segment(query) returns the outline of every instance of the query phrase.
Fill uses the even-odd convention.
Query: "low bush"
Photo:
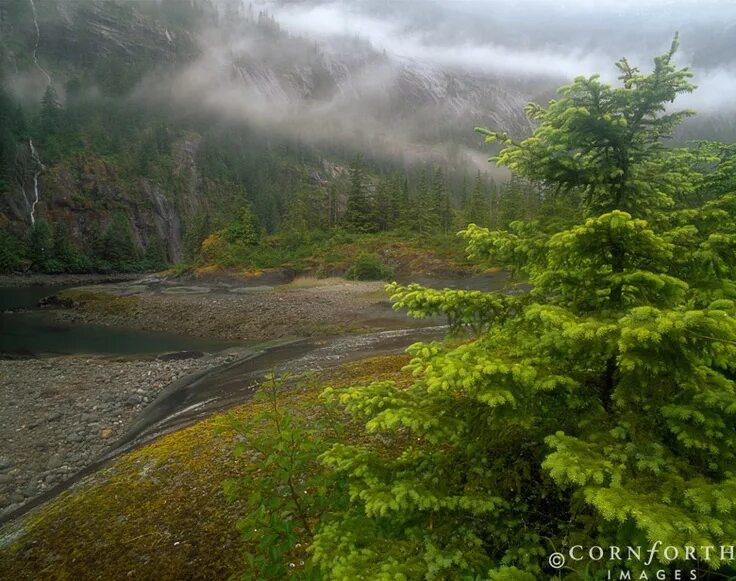
[[[353,280],[389,280],[393,275],[393,270],[383,262],[378,254],[368,253],[361,253],[357,258],[354,264],[350,267],[346,273],[346,278]]]

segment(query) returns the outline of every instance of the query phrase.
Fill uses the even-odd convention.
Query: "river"
[[[448,331],[441,318],[422,327],[413,326],[407,317],[404,329],[400,317],[389,327],[383,326],[371,332],[301,338],[251,344],[239,343],[231,356],[236,358],[231,363],[202,369],[169,384],[132,418],[101,453],[57,484],[30,498],[19,508],[0,515],[0,523],[14,518],[51,498],[116,457],[165,433],[173,431],[237,404],[249,400],[266,373],[273,371],[296,373],[326,369],[348,361],[383,354],[400,352],[414,342],[441,339]],[[6,352],[45,354],[82,354],[143,355],[149,358],[160,352],[188,350],[216,352],[232,346],[232,342],[214,341],[158,332],[146,332],[83,324],[61,325],[53,323],[47,313],[34,308],[39,299],[59,291],[60,287],[0,288],[0,308],[13,311],[0,314],[1,331],[0,350]],[[502,288],[507,280],[503,273],[489,273],[462,279],[424,279],[417,281],[429,286],[491,290]],[[105,365],[98,357],[93,365]],[[44,365],[42,358],[37,364]]]
[[[12,356],[30,356],[40,354],[74,354],[79,353],[117,355],[153,355],[165,352],[182,351],[216,352],[236,345],[238,343],[189,337],[170,333],[141,331],[82,324],[67,325],[52,322],[43,310],[37,308],[38,300],[57,293],[67,287],[63,286],[26,286],[22,287],[0,287],[0,353]]]

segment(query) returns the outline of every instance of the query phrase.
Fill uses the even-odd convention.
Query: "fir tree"
[[[449,191],[445,179],[444,174],[441,167],[436,167],[432,184],[432,190],[434,206],[436,210],[438,226],[443,233],[447,234],[450,230],[452,214],[451,213],[451,207]]]
[[[313,230],[326,230],[330,225],[330,205],[329,192],[318,186],[313,186],[303,189],[293,195],[291,203],[287,210],[284,222],[284,228],[296,232],[307,232]]]
[[[429,235],[436,232],[439,228],[439,220],[435,197],[434,196],[428,179],[426,169],[420,172],[416,190],[416,205],[415,209],[416,215],[416,227],[419,233],[423,235]]]
[[[392,191],[391,190],[393,184],[390,176],[384,176],[378,185],[376,192],[374,207],[375,215],[374,222],[378,231],[384,231],[388,230],[392,227],[393,223]]]
[[[236,219],[226,226],[221,232],[222,238],[231,244],[235,244],[247,246],[257,244],[260,239],[261,233],[261,228],[250,206],[246,204],[239,208]]]
[[[28,252],[28,256],[34,269],[39,270],[45,270],[48,262],[53,258],[53,232],[51,227],[44,219],[37,219],[30,231],[27,243]]]
[[[124,270],[128,268],[132,262],[138,259],[138,253],[135,244],[129,220],[126,214],[122,212],[117,212],[113,217],[101,239],[99,252],[101,258],[109,264],[112,268]]]
[[[144,264],[147,269],[159,269],[164,267],[167,263],[166,251],[162,240],[159,236],[154,234],[147,242],[144,257]]]
[[[360,232],[368,232],[375,231],[376,227],[373,221],[374,215],[371,198],[368,191],[368,185],[365,168],[362,156],[359,155],[354,158],[349,171],[350,182],[348,194],[346,222],[350,229]]]
[[[456,329],[466,328],[475,339],[464,343],[414,344],[409,368],[416,381],[406,389],[384,382],[345,391],[340,397],[349,412],[381,437],[366,445],[336,444],[322,460],[348,479],[352,506],[340,518],[324,525],[313,543],[314,558],[329,578],[531,580],[557,576],[545,556],[572,546],[649,546],[656,541],[681,548],[692,546],[700,559],[708,546],[731,545],[736,537],[736,366],[736,228],[731,217],[736,209],[736,194],[720,194],[696,209],[690,207],[702,177],[693,167],[693,153],[663,146],[663,140],[687,113],[667,112],[664,107],[680,93],[692,90],[689,71],[672,65],[673,49],[655,60],[654,71],[645,75],[621,60],[621,87],[608,87],[596,78],[577,78],[548,109],[528,108],[538,125],[532,137],[517,144],[502,133],[484,132],[505,144],[497,160],[524,178],[549,182],[562,195],[579,193],[586,202],[587,219],[546,230],[518,221],[506,232],[471,226],[463,232],[471,257],[524,272],[534,290],[516,295],[392,286],[395,304],[418,316],[448,313]],[[609,563],[584,557],[567,565],[565,579],[603,579]],[[671,563],[659,552],[653,569],[698,568],[716,571],[722,564],[717,557],[698,563]],[[630,562],[634,579],[646,568],[644,562]]]
[[[57,262],[60,270],[74,272],[81,270],[83,265],[80,253],[71,242],[69,230],[68,226],[64,222],[59,222],[54,229],[53,235],[52,252],[53,259]]]
[[[475,224],[479,226],[489,226],[490,210],[487,196],[482,179],[481,172],[478,171],[473,189],[471,193],[466,213],[466,224]]]

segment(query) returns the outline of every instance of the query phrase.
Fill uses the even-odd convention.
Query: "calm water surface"
[[[25,287],[0,287],[0,353],[18,354],[22,355],[50,353],[63,354],[87,353],[123,355],[146,354],[191,350],[211,352],[222,350],[237,343],[193,338],[168,333],[148,332],[81,324],[59,324],[51,322],[46,313],[35,307],[41,298],[57,293],[65,287],[53,286],[29,286]]]

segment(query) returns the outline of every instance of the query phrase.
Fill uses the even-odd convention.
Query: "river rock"
[[[225,354],[166,361],[143,359],[115,360],[101,357],[79,356],[63,356],[29,360],[0,360],[0,412],[3,416],[0,427],[0,513],[6,514],[11,507],[18,508],[29,499],[58,485],[99,457],[134,420],[145,402],[154,399],[170,380],[181,377],[187,373],[231,361],[235,356]]]
[[[204,357],[204,353],[200,351],[181,351],[177,352],[163,353],[156,358],[161,361],[171,361],[189,359],[198,359]]]
[[[72,308],[75,306],[75,302],[72,299],[62,298],[57,295],[52,295],[47,297],[41,298],[37,303],[39,307],[44,308]]]

